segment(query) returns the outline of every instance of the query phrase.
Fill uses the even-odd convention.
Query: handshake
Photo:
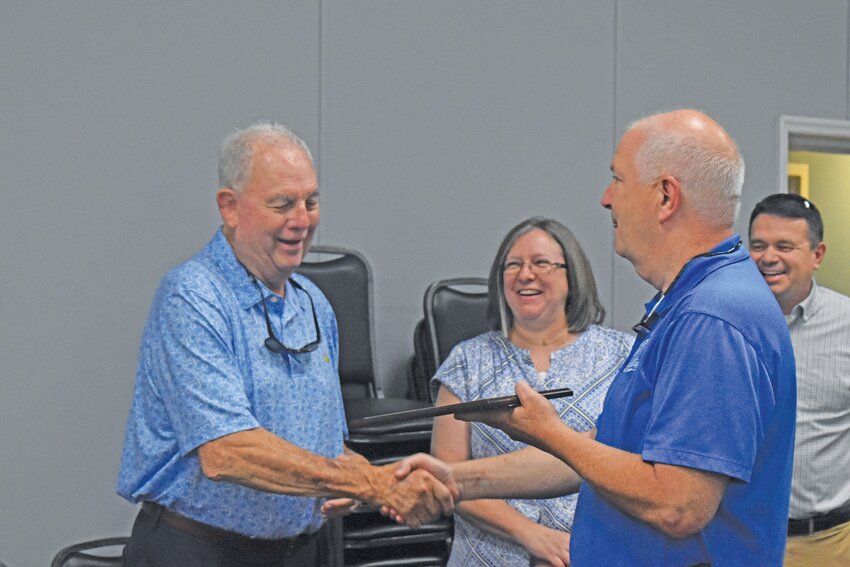
[[[547,498],[577,491],[581,480],[564,462],[550,454],[557,450],[548,440],[555,433],[569,431],[550,402],[524,382],[519,382],[516,389],[522,405],[511,409],[461,414],[457,418],[466,421],[478,421],[503,430],[514,439],[535,447],[491,458],[448,464],[429,455],[420,453],[388,465],[373,468],[364,457],[349,452],[335,459],[336,466],[348,472],[346,484],[334,493],[352,497],[329,499],[322,507],[323,514],[330,518],[342,516],[352,512],[363,502],[380,509],[382,514],[412,527],[418,527],[443,515],[452,514],[455,504],[465,499],[516,497],[521,498]],[[538,481],[529,483],[525,475],[531,470]]]
[[[382,514],[412,527],[418,527],[428,523],[443,515],[452,515],[456,501],[461,500],[461,487],[454,479],[449,465],[426,454],[418,454],[388,465],[373,468],[361,455],[345,454],[335,460],[344,466],[352,466],[368,476],[363,484],[369,488],[358,498],[339,498],[327,500],[322,507],[322,513],[329,518],[342,517],[354,511],[363,503],[378,507]]]

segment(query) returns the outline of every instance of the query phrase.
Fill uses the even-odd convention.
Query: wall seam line
[[[317,70],[317,129],[316,152],[316,170],[317,176],[320,181],[320,190],[322,182],[322,166],[323,160],[322,147],[323,133],[322,129],[323,101],[323,14],[324,0],[320,0],[318,4],[318,29]],[[321,227],[317,227],[316,239],[318,244],[322,243]]]
[[[613,27],[613,76],[612,121],[612,147],[611,151],[612,155],[616,149],[617,137],[617,107],[618,65],[618,12],[619,0],[614,0]],[[611,316],[608,323],[613,326],[617,316],[617,306],[615,301],[616,279],[616,254],[612,242],[610,257],[611,274],[610,287],[610,294]]]

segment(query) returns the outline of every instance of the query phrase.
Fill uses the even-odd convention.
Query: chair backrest
[[[487,320],[488,282],[486,278],[456,278],[436,281],[427,288],[424,299],[425,324],[430,344],[428,351],[431,357],[428,380],[447,357],[453,347],[462,341],[487,331],[489,327]]]
[[[120,567],[123,563],[123,549],[129,540],[129,537],[114,537],[83,542],[66,547],[58,552],[51,563],[51,567]]]
[[[435,358],[432,353],[430,337],[424,317],[417,324],[414,331],[413,341],[414,353],[408,362],[406,370],[408,387],[408,397],[418,400],[433,402],[428,382],[436,370],[434,363]]]
[[[296,272],[306,276],[318,286],[328,299],[336,314],[340,339],[340,379],[346,393],[345,385],[361,385],[369,397],[377,396],[379,392],[378,382],[375,371],[375,350],[372,276],[371,267],[363,255],[353,250],[332,246],[312,246]]]

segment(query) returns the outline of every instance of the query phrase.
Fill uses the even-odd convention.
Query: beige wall
[[[846,295],[850,295],[850,155],[798,151],[789,153],[789,162],[809,164],[809,197],[819,209],[824,220],[825,232],[824,240],[827,247],[827,253],[823,263],[816,276],[818,283],[836,290]]]

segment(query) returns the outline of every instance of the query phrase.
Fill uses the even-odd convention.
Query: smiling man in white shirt
[[[798,397],[796,433],[788,534],[785,566],[850,566],[850,447],[850,298],[817,284],[813,276],[826,254],[821,216],[814,204],[797,194],[776,194],[765,198],[754,208],[750,220],[750,254],[778,301],[788,324],[796,359]]]

